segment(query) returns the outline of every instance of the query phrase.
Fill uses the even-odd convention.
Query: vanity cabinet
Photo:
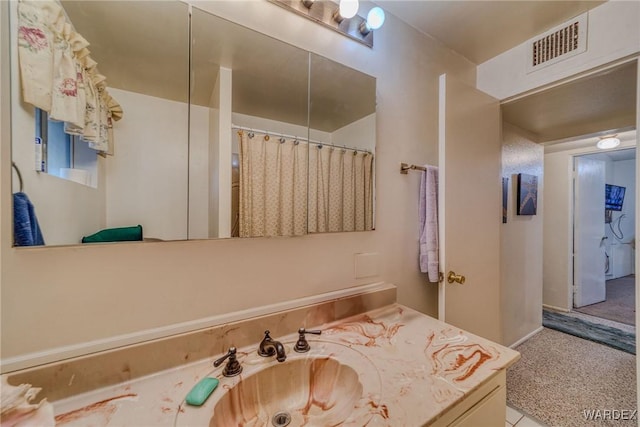
[[[431,425],[435,427],[447,426],[454,427],[503,427],[506,417],[506,368],[498,373],[495,377],[480,387],[463,400],[448,411],[439,419]]]

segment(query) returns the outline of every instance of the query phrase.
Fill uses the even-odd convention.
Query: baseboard
[[[381,282],[358,286],[281,302],[195,320],[106,338],[97,340],[59,347],[0,360],[0,366],[2,374],[22,369],[94,353],[118,348],[191,332],[224,324],[317,304],[333,300],[337,300],[361,294],[382,291],[396,288],[392,284]]]
[[[543,308],[566,313],[571,312],[571,310],[569,309],[563,308],[545,304],[543,304]]]
[[[543,330],[543,326],[540,326],[540,327],[536,329],[517,341],[509,346],[510,348],[514,348],[523,343],[538,333]]]

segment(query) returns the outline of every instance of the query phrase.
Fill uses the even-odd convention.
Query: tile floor
[[[507,411],[506,418],[505,427],[510,427],[514,426],[521,427],[546,427],[546,425],[524,414],[517,409],[507,406]]]

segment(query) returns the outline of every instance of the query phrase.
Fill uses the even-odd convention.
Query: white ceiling
[[[627,150],[620,150],[610,151],[607,153],[605,153],[609,158],[615,162],[618,162],[624,160],[632,160],[636,158],[636,148],[630,148]]]
[[[528,131],[536,142],[545,143],[579,136],[631,128],[635,127],[636,117],[636,102],[637,68],[636,61],[631,61],[617,67],[521,98],[502,105],[502,114],[503,120]]]
[[[581,157],[587,157],[591,159],[597,160],[612,161],[621,161],[632,160],[636,158],[636,148],[631,148],[629,149],[624,149],[593,154],[589,154]]]
[[[375,0],[382,8],[422,32],[431,35],[476,64],[480,64],[491,58],[524,42],[531,38],[584,12],[600,5],[605,1],[484,1],[480,0],[472,1]]]
[[[613,161],[617,161],[632,160],[636,158],[636,148],[628,149],[610,151],[603,154]]]

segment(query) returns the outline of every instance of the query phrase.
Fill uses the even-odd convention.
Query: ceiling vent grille
[[[528,54],[528,72],[535,71],[586,51],[587,46],[586,42],[587,36],[587,21],[588,14],[585,13],[577,17],[536,37],[528,42],[529,47]]]

